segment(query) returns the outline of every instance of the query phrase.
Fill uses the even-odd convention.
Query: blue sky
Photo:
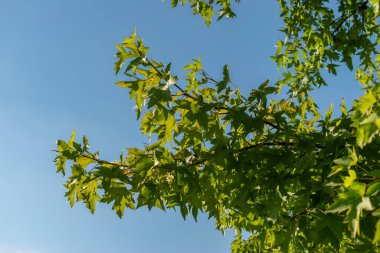
[[[276,1],[243,1],[237,8],[238,18],[232,21],[220,21],[208,29],[199,17],[194,17],[188,8],[170,9],[169,1],[151,0],[80,0],[53,1],[49,0],[0,0],[0,200],[0,252],[8,253],[123,252],[158,253],[197,252],[202,253],[227,252],[234,233],[230,232],[225,236],[215,230],[213,222],[203,215],[196,224],[193,220],[182,221],[181,213],[140,210],[127,213],[121,221],[107,205],[99,205],[94,216],[80,204],[71,209],[65,199],[62,176],[55,174],[53,149],[56,139],[67,139],[73,130],[88,136],[93,150],[100,150],[103,159],[116,159],[124,147],[142,146],[147,139],[141,136],[127,91],[114,85],[115,81],[122,80],[123,76],[114,76],[113,66],[115,50],[114,44],[119,42],[136,28],[138,33],[151,48],[150,56],[166,63],[171,62],[177,72],[192,59],[201,56],[204,68],[213,76],[220,77],[222,66],[229,63],[232,80],[246,93],[268,78],[275,81],[278,76],[276,67],[269,57],[275,52],[274,43],[282,36],[278,31],[281,23],[278,17],[279,10]],[[340,78],[329,78],[332,86],[316,92],[316,101],[321,102],[323,108],[327,108],[331,102],[338,104],[343,96],[350,104],[360,91],[359,87],[352,79],[354,74],[344,71]]]

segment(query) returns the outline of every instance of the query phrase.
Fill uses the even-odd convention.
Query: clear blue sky
[[[55,173],[53,161],[55,140],[68,138],[73,129],[80,135],[86,133],[94,150],[100,150],[103,159],[116,159],[125,147],[140,146],[148,140],[141,136],[127,91],[113,84],[123,76],[114,77],[113,66],[115,49],[114,45],[130,34],[135,27],[151,50],[150,56],[167,63],[171,61],[177,71],[194,58],[202,57],[204,67],[214,76],[220,77],[223,63],[229,64],[233,81],[246,93],[266,79],[276,80],[278,73],[275,65],[268,57],[274,53],[274,43],[282,36],[278,31],[280,25],[278,4],[274,1],[243,1],[237,8],[238,19],[216,23],[208,29],[199,17],[194,17],[188,8],[170,9],[169,1],[151,0],[64,0],[0,0],[0,207],[0,253],[65,253],[100,252],[179,253],[191,252],[206,253],[229,252],[229,245],[233,237],[233,231],[224,236],[214,229],[214,223],[203,214],[197,223],[190,219],[184,222],[179,213],[155,211],[149,212],[144,209],[127,213],[120,221],[109,206],[99,205],[95,215],[91,215],[87,209],[80,204],[71,209],[64,197],[63,178]],[[352,80],[353,74],[345,71],[342,77],[330,79],[333,87],[316,92],[317,99],[325,109],[331,101],[338,104],[343,96],[350,102],[361,90]]]

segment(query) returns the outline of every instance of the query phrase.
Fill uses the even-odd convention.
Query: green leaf
[[[167,116],[166,120],[165,129],[165,139],[164,137],[163,142],[166,142],[166,140],[169,140],[170,144],[172,140],[172,135],[173,131],[175,128],[175,117],[170,112]]]
[[[56,172],[58,173],[62,173],[63,176],[65,176],[65,172],[66,162],[67,158],[64,156],[60,155],[56,157],[54,161],[55,161],[56,167],[57,168]]]
[[[198,208],[194,207],[192,207],[192,214],[195,221],[197,222],[198,210]]]
[[[345,101],[346,100],[342,99],[341,106],[341,110],[343,115],[347,116],[348,114]]]
[[[97,162],[94,160],[86,157],[80,156],[75,159],[77,164],[81,166],[82,168],[86,168],[89,164]]]
[[[350,186],[355,179],[357,178],[356,173],[354,170],[350,170],[348,171],[349,175],[350,176],[345,177],[344,180],[344,187],[346,187],[346,188]]]
[[[129,88],[136,84],[137,84],[137,82],[133,82],[119,81],[120,82],[116,82],[115,84],[121,87],[125,88]]]
[[[268,85],[270,80],[268,78],[267,80],[263,82],[263,83],[259,85],[258,90],[264,90],[267,86]]]
[[[223,70],[223,81],[227,83],[230,82],[230,77],[228,65],[224,65]]]
[[[376,169],[371,171],[366,175],[370,176],[380,178],[380,169]]]
[[[180,208],[181,214],[184,220],[185,220],[187,215],[188,215],[188,209],[186,205],[182,204],[181,206],[180,204]]]
[[[156,149],[161,146],[161,142],[159,141],[157,142],[156,142],[148,146],[145,146],[145,150],[147,151],[151,151]]]
[[[67,146],[70,148],[72,148],[75,142],[76,132],[77,131],[73,131],[70,139],[67,143]]]
[[[373,243],[378,243],[380,240],[380,219],[379,219],[376,224],[376,231],[373,239]]]
[[[374,182],[369,185],[367,189],[366,194],[369,196],[371,196],[377,193],[380,189],[380,180],[378,180]]]
[[[355,191],[350,191],[350,190],[340,194],[339,198],[335,200],[333,204],[332,204],[328,207],[328,211],[332,213],[339,213],[345,211],[350,208],[356,208],[356,207],[361,201],[361,195],[360,195]]]
[[[366,112],[376,101],[376,99],[373,93],[369,92],[365,94],[360,98],[360,99],[355,102],[355,107],[362,113]]]
[[[178,0],[171,0],[171,4],[172,8],[175,8],[178,4]]]

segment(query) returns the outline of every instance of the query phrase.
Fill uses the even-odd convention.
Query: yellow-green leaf
[[[373,241],[373,243],[376,243],[380,241],[380,218],[376,224],[376,229]]]

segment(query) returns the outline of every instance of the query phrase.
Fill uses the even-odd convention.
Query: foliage
[[[171,5],[174,9],[179,4],[184,5],[189,2],[190,5],[193,10],[193,14],[197,14],[204,18],[206,25],[210,26],[212,18],[215,14],[215,10],[217,10],[218,20],[219,20],[225,17],[232,18],[237,15],[233,12],[231,5],[235,2],[239,4],[240,0],[216,0],[218,1],[210,0],[171,0]]]
[[[180,81],[171,71],[171,64],[165,64],[148,57],[148,49],[140,38],[134,33],[117,46],[115,73],[122,71],[128,79],[116,84],[129,90],[130,97],[136,101],[137,118],[141,120],[141,132],[158,141],[142,149],[128,148],[127,156],[112,162],[101,160],[98,153],[90,151],[87,138],[77,143],[74,134],[69,141],[58,141],[57,172],[66,173],[66,161],[70,161],[71,173],[65,185],[67,191],[66,195],[72,206],[75,201],[84,202],[91,211],[95,211],[96,202],[109,203],[121,218],[126,208],[134,209],[139,207],[178,208],[184,218],[190,214],[196,219],[199,212],[205,212],[215,219],[217,230],[233,228],[238,233],[230,249],[234,252],[379,252],[380,230],[380,163],[379,159],[380,129],[380,87],[378,76],[380,58],[377,51],[379,42],[379,27],[376,20],[379,15],[379,1],[340,0],[333,3],[326,1],[293,0],[289,1],[279,0],[285,26],[282,30],[286,38],[277,42],[277,51],[274,57],[284,77],[272,85],[267,80],[245,96],[230,81],[228,66],[223,67],[223,80],[216,80],[203,69],[200,58],[183,67],[187,77]],[[337,66],[343,64],[356,73],[356,80],[362,85],[364,94],[356,99],[351,109],[347,109],[343,99],[340,117],[332,117],[332,107],[322,115],[310,94],[313,89],[327,84],[323,78],[326,73],[338,74]],[[215,8],[220,8],[219,17],[234,17],[229,0],[208,1],[202,0],[190,0],[191,7],[210,24]],[[274,99],[284,85],[287,92],[282,98]],[[178,1],[173,0],[171,5],[176,6]]]

